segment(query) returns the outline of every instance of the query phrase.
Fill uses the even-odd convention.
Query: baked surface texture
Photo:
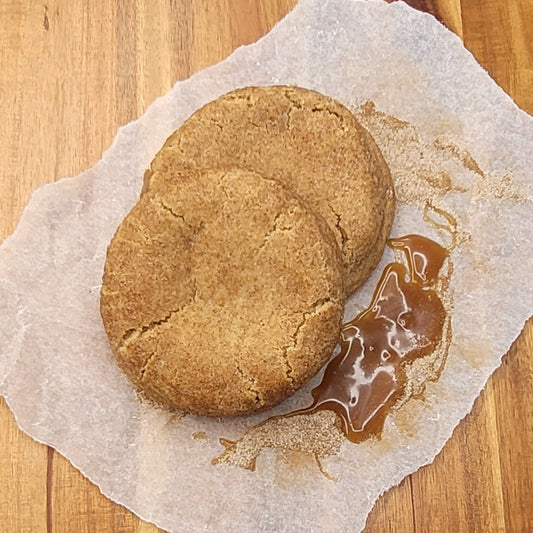
[[[110,343],[119,365],[136,387],[148,397],[168,407],[202,415],[220,416],[242,414],[272,406],[291,394],[316,374],[331,355],[337,342],[342,316],[344,293],[341,264],[335,238],[326,223],[305,206],[303,202],[277,182],[245,170],[214,170],[182,169],[173,171],[164,188],[155,187],[143,195],[119,227],[108,249],[101,295],[101,312]]]
[[[153,161],[145,183],[145,189],[163,191],[173,172],[185,165],[225,170],[235,168],[247,169],[279,181],[301,198],[313,210],[324,218],[331,229],[341,250],[346,296],[363,283],[379,261],[393,220],[395,205],[392,179],[387,165],[373,139],[348,109],[334,99],[303,88],[283,86],[243,88],[227,94],[199,109],[175,132],[171,135]]]

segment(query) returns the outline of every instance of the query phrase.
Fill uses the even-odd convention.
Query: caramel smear
[[[351,321],[344,325],[341,334],[341,352],[328,364],[321,384],[312,391],[314,401],[310,407],[296,413],[311,413],[325,409],[335,412],[343,422],[343,430],[349,441],[358,442],[381,432],[385,418],[392,408],[402,396],[407,382],[405,365],[432,353],[441,342],[446,315],[444,306],[434,288],[438,281],[438,274],[447,256],[447,250],[433,241],[419,235],[410,235],[388,241],[389,246],[406,254],[407,268],[401,263],[390,263],[384,270],[370,306]]]

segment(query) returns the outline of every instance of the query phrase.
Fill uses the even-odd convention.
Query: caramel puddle
[[[431,354],[441,341],[446,314],[443,304],[434,288],[438,280],[438,274],[448,254],[446,250],[434,241],[418,235],[410,235],[388,241],[389,247],[405,252],[408,268],[400,263],[391,263],[385,268],[371,302],[368,308],[343,326],[341,333],[340,352],[327,366],[321,384],[312,391],[314,401],[310,407],[287,415],[312,413],[325,408],[333,411],[340,417],[346,437],[354,442],[359,442],[372,434],[380,434],[387,414],[404,392],[406,382],[405,365],[413,360]]]

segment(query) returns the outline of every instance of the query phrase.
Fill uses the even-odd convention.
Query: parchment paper
[[[533,298],[532,221],[533,119],[518,109],[479,66],[457,38],[433,19],[399,3],[363,2],[352,0],[302,0],[292,12],[258,43],[238,49],[230,58],[177,84],[170,93],[155,101],[140,119],[120,129],[110,149],[96,165],[79,176],[41,187],[35,192],[14,234],[3,243],[0,253],[0,391],[7,400],[21,428],[37,440],[54,446],[111,498],[170,531],[360,531],[377,496],[435,457],[459,421],[463,418],[531,313]],[[405,407],[410,415],[388,419],[382,440],[355,445],[345,440],[338,453],[325,458],[322,465],[329,478],[312,465],[300,468],[280,449],[261,450],[255,471],[210,461],[223,451],[218,437],[239,438],[247,427],[267,416],[308,402],[310,386],[270,413],[225,421],[173,415],[141,403],[113,361],[99,315],[99,292],[106,248],[118,224],[138,198],[144,170],[168,135],[199,106],[238,86],[297,83],[335,97],[354,110],[376,138],[390,164],[397,187],[399,205],[392,236],[412,232],[438,237],[421,215],[425,198],[457,219],[457,245],[452,254],[453,274],[450,283],[453,332],[448,359],[439,381],[428,384],[424,401],[410,401]],[[378,271],[349,303],[347,318],[368,302]],[[393,257],[386,253],[382,265]]]

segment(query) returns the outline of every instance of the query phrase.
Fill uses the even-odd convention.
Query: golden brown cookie
[[[184,165],[222,169],[241,168],[255,171],[266,177],[278,180],[304,200],[307,205],[327,221],[341,250],[346,292],[350,293],[363,283],[379,261],[391,226],[395,207],[393,186],[389,170],[375,141],[342,104],[316,92],[296,87],[273,86],[269,87],[249,87],[229,93],[199,109],[169,138],[152,163],[144,189],[164,190],[168,181],[173,179],[174,169]]]
[[[204,415],[236,415],[272,406],[287,397],[312,377],[332,354],[339,335],[344,293],[338,248],[327,224],[280,184],[248,171],[186,171],[181,169],[163,190],[158,187],[143,195],[119,227],[108,249],[101,295],[101,312],[112,349],[120,366],[135,386],[149,397],[169,407]]]

